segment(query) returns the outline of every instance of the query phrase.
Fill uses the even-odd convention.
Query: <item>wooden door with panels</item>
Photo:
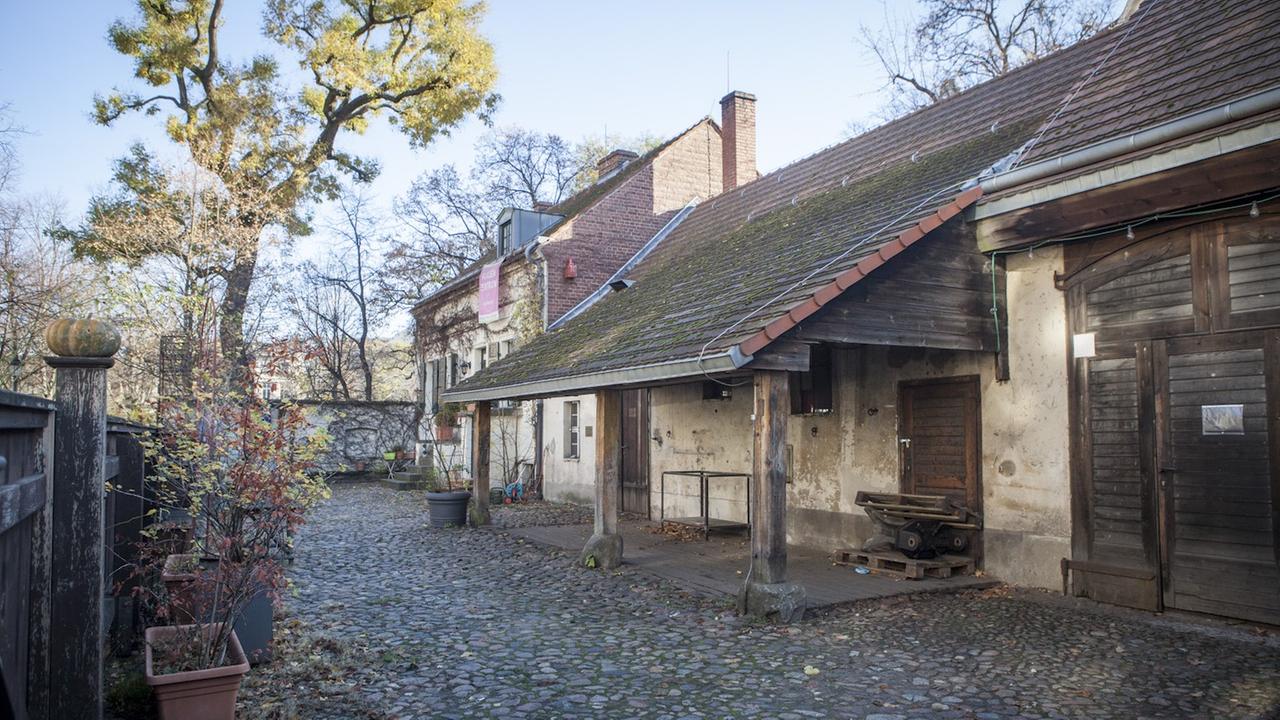
[[[950,378],[904,381],[899,384],[899,443],[902,492],[910,494],[944,495],[980,515],[982,498],[980,472],[981,442],[980,389],[977,375]]]
[[[650,516],[650,494],[648,464],[649,422],[649,406],[648,389],[638,389],[622,392],[620,499],[622,511]]]
[[[1097,599],[1150,609],[1175,608],[1271,623],[1280,622],[1280,380],[1280,242],[1280,219],[1273,216],[1188,224],[1160,229],[1137,241],[1112,238],[1067,252],[1065,274],[1073,333],[1093,335],[1094,356],[1073,359],[1072,396],[1073,556],[1086,567],[1077,577],[1077,591]]]

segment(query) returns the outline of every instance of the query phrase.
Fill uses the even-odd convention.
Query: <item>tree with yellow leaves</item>
[[[486,119],[497,102],[492,46],[477,32],[484,5],[454,0],[266,0],[262,32],[287,55],[294,55],[307,80],[300,89],[289,84],[276,56],[257,56],[242,62],[228,59],[220,41],[224,0],[138,0],[138,17],[111,25],[108,38],[117,51],[134,59],[135,76],[152,89],[148,92],[116,91],[94,98],[95,120],[107,126],[126,113],[165,114],[168,137],[189,150],[192,161],[221,181],[228,214],[239,226],[220,301],[218,337],[222,356],[239,368],[245,364],[244,316],[258,263],[262,234],[273,225],[297,234],[306,231],[306,208],[312,200],[333,196],[343,175],[365,183],[377,176],[378,162],[341,151],[336,141],[345,133],[361,133],[379,116],[397,126],[414,146],[422,147],[475,112]],[[148,251],[144,248],[122,248],[123,257]]]

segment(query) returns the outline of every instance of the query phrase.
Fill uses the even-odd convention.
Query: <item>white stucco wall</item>
[[[997,382],[993,354],[883,347],[839,349],[832,355],[837,381],[834,413],[791,417],[788,428],[792,457],[788,498],[788,535],[791,542],[829,549],[858,546],[873,529],[869,519],[853,502],[858,490],[894,492],[900,486],[896,407],[899,381],[969,375],[979,375],[983,426],[981,476],[983,494],[985,570],[1015,584],[1052,587],[1058,583],[1058,559],[1069,555],[1070,517],[1066,333],[1064,296],[1053,285],[1054,272],[1061,269],[1061,254],[1048,250],[1008,258],[1009,343],[1011,380]],[[651,498],[654,518],[659,516],[659,487],[663,470],[705,469],[750,472],[752,463],[751,384],[735,388],[731,400],[702,400],[701,383],[652,389]],[[710,510],[715,517],[744,518],[746,510],[742,481],[712,481]],[[698,514],[693,479],[670,480],[664,510],[669,517]]]
[[[590,505],[594,501],[595,454],[595,427],[596,423],[595,400],[593,395],[551,398],[544,401],[543,465],[544,495],[547,499],[559,502],[570,502]],[[579,401],[579,458],[565,458],[564,407],[566,401]]]

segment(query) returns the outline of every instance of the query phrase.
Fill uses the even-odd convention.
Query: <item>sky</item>
[[[676,1],[617,2],[490,0],[481,31],[495,46],[502,101],[494,122],[558,134],[570,141],[607,132],[609,137],[671,136],[706,115],[719,119],[719,100],[730,87],[757,95],[758,167],[766,173],[845,138],[851,123],[869,123],[881,103],[882,80],[873,57],[855,42],[862,24],[880,26],[886,9],[880,0],[834,2]],[[105,34],[113,19],[133,17],[133,3],[122,0],[66,0],[52,13],[41,2],[0,1],[0,103],[9,103],[13,120],[28,131],[17,144],[23,166],[18,186],[21,192],[51,194],[61,199],[70,218],[79,217],[93,194],[107,188],[112,162],[137,140],[164,147],[163,116],[129,115],[109,129],[95,125],[89,116],[93,94],[117,88],[141,90],[129,61],[109,47]],[[472,119],[424,149],[415,150],[393,128],[378,124],[363,137],[348,137],[339,146],[379,159],[383,169],[370,194],[386,208],[422,173],[450,162],[466,168],[484,126]],[[260,34],[260,0],[227,3],[222,44],[225,56],[234,60],[273,48]],[[323,237],[300,240],[313,248]]]

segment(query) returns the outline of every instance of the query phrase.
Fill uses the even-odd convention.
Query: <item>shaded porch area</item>
[[[618,527],[625,550],[623,564],[668,581],[689,592],[735,599],[741,590],[750,562],[750,540],[744,535],[713,535],[708,541],[683,539],[666,533],[655,532],[658,523],[634,520],[620,520]],[[789,580],[805,588],[808,608],[813,609],[865,600],[928,592],[953,592],[961,589],[992,586],[998,582],[991,578],[966,575],[942,579],[903,580],[876,574],[860,575],[850,566],[833,565],[828,555],[820,550],[792,545],[787,547],[787,571]],[[584,524],[512,528],[510,534],[530,541],[575,553],[581,550],[594,531],[592,526]]]

